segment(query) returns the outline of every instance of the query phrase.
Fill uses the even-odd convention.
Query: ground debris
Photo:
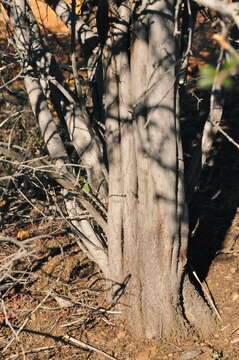
[[[200,349],[193,349],[195,350],[188,351],[181,356],[180,360],[189,360],[197,358],[195,357],[202,354],[204,352]]]

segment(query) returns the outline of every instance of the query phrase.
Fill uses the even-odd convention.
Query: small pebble
[[[231,344],[238,343],[239,342],[239,338],[236,338],[230,341]]]
[[[239,291],[236,291],[232,293],[232,301],[237,301],[239,298]]]

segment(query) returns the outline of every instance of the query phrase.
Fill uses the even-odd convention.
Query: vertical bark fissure
[[[189,53],[191,46],[191,39],[195,18],[190,19],[190,29],[188,37],[188,41],[186,53],[184,54],[183,49],[184,45],[183,41],[180,42],[179,39],[175,39],[175,55],[176,59],[175,74],[175,79],[177,79],[174,90],[175,91],[174,96],[175,121],[176,137],[177,159],[177,171],[176,176],[177,180],[176,195],[177,212],[178,222],[178,235],[180,243],[178,250],[177,256],[178,260],[177,265],[177,271],[179,278],[185,271],[185,267],[187,254],[188,240],[188,234],[189,230],[188,225],[188,209],[186,199],[184,185],[185,187],[184,174],[184,157],[182,143],[180,124],[180,105],[179,84],[180,78],[178,72],[182,70],[182,66],[186,66],[183,63],[179,70],[177,65],[180,61],[180,55],[184,55],[183,60],[188,62]],[[181,295],[182,293],[182,280],[181,282]],[[185,23],[187,21],[184,19]],[[189,16],[193,16],[191,14]],[[185,70],[183,67],[183,71]]]
[[[125,291],[125,312],[129,325],[136,336],[157,337],[178,334],[187,328],[187,321],[199,328],[203,328],[200,323],[200,310],[206,311],[203,317],[204,324],[210,318],[208,308],[191,284],[185,268],[187,243],[187,213],[184,200],[182,154],[177,115],[175,111],[175,46],[173,37],[174,23],[173,12],[174,0],[165,0],[150,2],[146,0],[140,3],[134,16],[132,25],[131,1],[110,2],[110,34],[104,50],[110,56],[107,62],[102,56],[102,67],[104,76],[105,133],[109,171],[109,182],[108,209],[107,228],[103,216],[100,223],[107,233],[108,247],[94,231],[94,224],[88,219],[79,218],[84,202],[79,205],[78,200],[71,188],[67,188],[64,194],[70,221],[79,232],[79,242],[90,258],[97,262],[106,277],[112,284],[111,289],[115,296],[120,286],[127,285]],[[80,157],[84,160],[84,156],[94,171],[102,172],[101,156],[93,135],[92,125],[84,107],[68,99],[65,105],[65,118],[72,141]],[[25,80],[29,92],[32,96],[33,109],[45,134],[45,141],[57,147],[48,150],[50,154],[60,160],[68,156],[63,143],[52,118],[44,95],[48,90],[43,76],[42,82],[28,75]],[[51,58],[39,58],[38,66],[50,66]],[[133,34],[130,45],[128,37],[132,28]],[[26,32],[25,36],[29,41],[30,35]],[[23,4],[25,0],[14,0]],[[194,307],[199,304],[199,311]],[[62,1],[54,1],[55,5]],[[57,154],[52,155],[56,149]]]
[[[142,107],[142,94],[144,94],[145,112],[143,119],[138,116],[137,127],[140,135],[141,149],[142,153],[137,155],[138,159],[142,154],[145,158],[145,167],[149,173],[145,176],[146,186],[144,190],[148,195],[144,202],[143,216],[148,218],[145,224],[149,233],[141,241],[140,246],[141,250],[140,264],[142,268],[140,276],[142,283],[142,304],[144,331],[148,337],[168,334],[173,332],[174,327],[176,333],[179,328],[184,329],[185,321],[183,316],[180,296],[182,277],[185,263],[185,259],[179,257],[181,247],[180,228],[180,223],[182,219],[179,215],[181,203],[179,196],[184,197],[177,179],[178,173],[179,139],[177,133],[175,114],[175,46],[172,38],[173,30],[173,17],[172,12],[173,4],[169,5],[164,2],[156,2],[151,5],[147,4],[144,10],[148,18],[148,45],[146,40],[145,44],[141,44],[141,51],[145,45],[143,61],[147,76],[141,89],[141,109]],[[139,185],[139,205],[142,198]],[[154,278],[150,279],[152,268],[154,269]],[[158,313],[157,319],[152,315]],[[164,306],[168,307],[166,313]],[[138,174],[139,179],[143,174]],[[148,52],[148,57],[144,55]],[[132,70],[132,80],[134,78]],[[134,64],[132,60],[132,69]]]
[[[130,59],[131,69],[131,93],[133,113],[133,132],[134,148],[136,160],[137,181],[136,186],[137,191],[136,208],[135,206],[137,232],[136,233],[136,244],[135,255],[133,260],[136,268],[135,279],[135,283],[132,281],[132,286],[136,295],[136,299],[133,298],[129,299],[129,303],[133,302],[132,311],[134,311],[135,317],[129,316],[129,325],[137,335],[141,336],[145,335],[143,296],[144,268],[144,242],[146,244],[150,235],[148,232],[150,228],[149,224],[151,219],[147,213],[147,201],[148,196],[147,192],[148,184],[149,160],[147,157],[145,149],[146,145],[143,131],[146,120],[146,69],[148,49],[148,17],[140,14],[133,19],[132,27],[133,31],[131,37],[131,55]],[[144,4],[142,4],[142,13],[144,8]]]
[[[121,156],[120,147],[121,139],[119,117],[119,88],[116,61],[116,53],[114,29],[115,24],[113,22],[110,27],[109,38],[106,45],[109,49],[110,56],[107,67],[105,67],[106,74],[105,89],[105,108],[106,116],[105,127],[107,150],[109,173],[109,187],[108,210],[108,247],[109,265],[111,280],[113,285],[122,283],[123,279],[123,256],[122,252],[123,244],[122,212],[123,196],[123,189],[121,179]],[[114,287],[113,291],[119,289]]]
[[[132,254],[131,246],[135,243],[134,215],[133,212],[135,203],[134,198],[136,194],[136,189],[135,185],[136,179],[135,156],[133,140],[132,126],[131,98],[129,57],[128,50],[129,43],[128,30],[131,13],[130,2],[127,1],[118,8],[119,22],[116,27],[118,48],[119,52],[115,58],[117,72],[118,76],[119,98],[119,116],[121,139],[121,155],[122,175],[123,211],[123,234],[124,238],[123,245],[123,260],[124,276],[126,276],[130,273],[128,268],[129,262],[126,266],[127,257],[131,258]],[[129,241],[132,244],[129,246]]]
[[[169,312],[168,315],[168,325],[160,308],[162,325],[161,326],[163,332],[168,333],[167,325],[173,326],[173,322],[178,327],[182,321],[180,311],[179,293],[180,285],[180,276],[176,276],[180,240],[178,236],[178,227],[177,206],[175,197],[177,190],[177,156],[174,101],[175,103],[175,48],[174,39],[172,39],[174,24],[173,25],[172,2],[168,4],[164,1],[159,4],[157,2],[150,7],[152,13],[149,20],[151,24],[149,31],[149,58],[148,75],[150,92],[147,102],[148,112],[147,124],[151,147],[150,149],[151,167],[153,176],[155,196],[161,223],[162,232],[160,240],[160,269],[158,275],[160,283],[160,293],[157,295],[162,299],[163,292],[168,299]],[[168,290],[164,292],[161,286],[168,282]],[[161,13],[164,8],[164,14]]]
[[[140,295],[139,264],[137,239],[136,235],[137,231],[137,173],[135,147],[133,130],[132,107],[132,102],[131,73],[129,59],[129,47],[130,43],[129,34],[129,29],[132,12],[130,1],[125,1],[117,10],[117,22],[115,26],[116,45],[118,53],[115,57],[118,77],[119,95],[119,115],[121,139],[121,176],[123,197],[122,202],[123,225],[122,262],[123,280],[130,278],[124,296],[124,305],[122,309],[129,325],[142,335],[142,330],[139,329],[142,324],[141,312]]]

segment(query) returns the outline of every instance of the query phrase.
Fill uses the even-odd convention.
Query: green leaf
[[[81,193],[86,193],[90,192],[90,186],[87,181],[87,178],[86,178],[82,176],[82,177],[79,178],[79,183],[81,186],[80,194]]]
[[[90,191],[90,187],[88,183],[85,183],[81,190],[81,192],[89,193],[88,192]]]
[[[229,72],[234,71],[238,65],[239,64],[239,60],[237,56],[232,56],[227,60],[226,60],[223,66],[223,70],[225,70]]]
[[[198,82],[199,87],[206,88],[208,88],[212,86],[214,79],[217,73],[216,68],[211,65],[207,65],[200,69],[201,76],[200,80]]]

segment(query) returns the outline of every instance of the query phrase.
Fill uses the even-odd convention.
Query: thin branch
[[[22,325],[20,327],[16,332],[16,335],[17,337],[26,325],[32,316],[42,305],[48,299],[51,294],[53,290],[53,288],[52,288],[43,299],[39,303],[34,309],[35,310],[32,310],[24,321]],[[14,340],[14,336],[8,343],[5,347],[1,352],[3,353],[7,352],[6,351],[10,346]]]
[[[20,77],[21,77],[21,76],[23,72],[22,68],[19,73],[13,78],[8,81],[1,86],[0,85],[0,90],[4,89],[6,87],[11,84],[11,83],[15,81]]]
[[[68,29],[72,31],[71,22],[72,21],[71,10],[70,6],[64,1],[62,0],[55,1],[47,0],[47,4],[54,10],[57,15],[64,23],[68,28]],[[97,42],[98,38],[97,34],[93,32],[80,16],[77,16],[76,20],[75,31],[75,35],[76,39],[80,40],[81,43],[84,44],[88,41],[93,39]]]
[[[52,76],[48,76],[47,80],[48,80],[57,87],[66,98],[69,102],[75,105],[76,103],[76,102],[67,89],[65,89],[65,88],[56,78]]]
[[[12,326],[10,321],[9,320],[5,304],[3,299],[1,299],[1,304],[3,312],[5,319],[6,325],[9,326],[9,327],[14,335],[17,342],[20,342],[18,335],[13,326]]]
[[[211,92],[210,103],[210,111],[209,118],[206,122],[204,128],[202,139],[202,156],[201,163],[202,163],[201,167],[202,169],[207,159],[208,154],[211,149],[214,140],[218,129],[215,125],[219,125],[221,120],[222,112],[222,106],[218,100],[219,95],[221,92],[221,84],[217,80],[217,76],[216,76],[214,80]],[[216,71],[218,75],[221,68],[224,56],[224,51],[221,47],[219,57],[217,62]]]
[[[22,197],[29,203],[36,212],[40,213],[43,217],[44,219],[46,216],[46,214],[45,214],[35,206],[25,194],[19,189],[17,189],[17,190]]]
[[[13,117],[21,114],[25,111],[23,110],[19,111],[18,111],[12,114],[11,114],[4,120],[0,123],[0,128],[2,128],[5,124],[7,122]]]
[[[70,342],[76,345],[85,349],[90,350],[102,355],[107,358],[113,360],[117,360],[116,358],[101,350],[97,348],[82,341],[68,335],[64,335],[63,337],[65,340]]]
[[[213,297],[212,296],[208,287],[208,285],[203,285],[207,283],[204,280],[204,283],[202,283],[199,278],[197,274],[193,269],[192,272],[196,280],[197,280],[201,287],[210,304],[212,308],[215,312],[219,320],[222,321],[222,318],[214,303]]]
[[[51,346],[41,347],[30,350],[26,350],[25,352],[26,356],[28,354],[33,354],[45,351],[47,351],[61,348],[62,350],[63,346],[59,345],[61,346],[57,345],[59,346]],[[21,356],[23,354],[21,353],[17,353],[19,354],[14,354],[9,356],[9,357],[5,359],[7,360],[15,360]],[[64,347],[66,347],[65,345]]]
[[[225,136],[227,140],[231,143],[239,150],[239,144],[230,136],[223,130],[221,126],[217,124],[213,124],[214,128],[215,126],[219,132]]]
[[[237,2],[232,3],[228,3],[228,1],[212,0],[193,0],[199,5],[204,6],[212,9],[216,11],[225,16],[227,16],[233,19],[239,29],[239,3]]]

